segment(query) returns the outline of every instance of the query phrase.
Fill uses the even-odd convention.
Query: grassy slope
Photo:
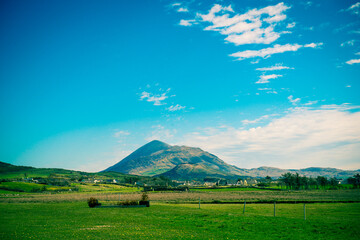
[[[245,215],[242,214],[242,205],[203,205],[201,209],[194,205],[179,204],[173,205],[156,204],[148,208],[121,209],[117,208],[106,208],[90,209],[83,203],[70,203],[0,204],[0,239],[148,239],[328,239],[359,239],[360,235],[360,204],[307,204],[307,221],[303,220],[302,205],[281,204],[277,206],[277,217],[273,217],[273,206],[265,204],[259,205],[255,204],[247,206]]]

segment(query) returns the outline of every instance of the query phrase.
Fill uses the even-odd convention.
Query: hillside
[[[212,167],[201,163],[193,164],[188,164],[184,163],[186,164],[180,164],[175,167],[169,171],[159,175],[160,176],[164,176],[171,179],[182,180],[198,180],[202,181],[205,177],[222,178],[226,179],[233,178],[238,178],[238,174],[230,174],[226,172],[212,168]]]
[[[227,175],[238,175],[242,172],[237,167],[227,164],[216,156],[204,151],[199,148],[195,148],[183,146],[171,146],[165,143],[155,140],[138,149],[118,163],[103,171],[112,171],[145,176],[152,176],[164,173],[175,168],[176,167],[183,164],[189,164],[187,169],[202,169],[202,174],[206,175],[206,173],[210,175],[214,173],[226,176]],[[195,164],[194,167],[190,164]]]
[[[54,178],[66,180],[71,181],[74,179],[85,179],[89,178],[94,179],[117,179],[122,180],[132,178],[137,179],[141,181],[147,181],[151,178],[142,176],[137,176],[115,172],[105,172],[91,173],[79,171],[63,169],[55,168],[39,168],[23,166],[18,166],[3,162],[0,162],[0,179],[12,179],[35,178]]]

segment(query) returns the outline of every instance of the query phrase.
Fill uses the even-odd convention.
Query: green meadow
[[[85,202],[65,202],[61,203],[0,203],[0,239],[328,239],[360,239],[360,203],[306,204],[307,219],[304,221],[303,204],[276,204],[276,217],[274,217],[273,204],[248,204],[244,213],[242,204],[202,204],[200,210],[198,204],[176,204],[152,203],[150,208],[89,208]]]

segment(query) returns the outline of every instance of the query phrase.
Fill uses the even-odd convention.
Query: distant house
[[[218,183],[214,182],[205,182],[204,185],[207,186],[211,186],[211,187],[216,185]]]

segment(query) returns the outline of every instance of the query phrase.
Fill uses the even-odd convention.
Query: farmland
[[[241,204],[210,204],[202,205],[200,210],[196,204],[178,204],[152,203],[151,208],[98,208],[92,209],[87,206],[85,202],[63,202],[61,203],[0,203],[1,218],[0,239],[251,239],[355,239],[360,237],[360,230],[358,226],[360,222],[360,203],[307,204],[307,220],[303,220],[303,211],[302,204],[278,204],[276,217],[273,216],[273,204],[251,204],[246,207],[245,215]]]
[[[190,203],[197,202],[200,197],[202,202],[210,203],[215,201],[230,202],[241,202],[245,201],[250,202],[274,202],[272,201],[293,202],[297,201],[306,202],[352,202],[360,201],[360,191],[356,189],[340,190],[320,190],[298,191],[283,191],[261,190],[249,188],[237,188],[230,191],[225,191],[222,189],[210,189],[207,191],[190,190],[189,192],[149,192],[149,197],[152,202],[172,203]],[[90,197],[95,197],[103,202],[112,201],[117,201],[119,197],[123,199],[135,200],[140,198],[141,193],[141,189],[131,187],[127,188],[123,187],[118,191],[103,191],[64,193],[48,193],[6,194],[0,194],[0,202],[16,203],[37,202],[68,202],[81,201],[85,202]]]

